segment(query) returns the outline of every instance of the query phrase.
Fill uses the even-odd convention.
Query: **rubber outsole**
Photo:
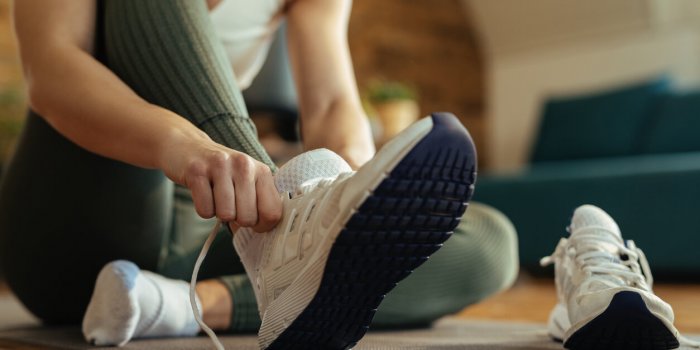
[[[348,221],[334,243],[329,255],[319,289],[305,310],[266,349],[348,349],[354,346],[367,332],[377,308],[387,293],[419,266],[449,238],[462,216],[473,193],[476,179],[476,152],[469,133],[452,114],[435,112],[432,116],[433,128],[398,164],[368,197]]]
[[[629,291],[624,291],[616,294],[605,311],[570,336],[564,344],[565,348],[573,350],[598,349],[635,350],[661,350],[678,348],[680,345],[678,340],[662,321],[649,311],[641,296],[637,293]]]

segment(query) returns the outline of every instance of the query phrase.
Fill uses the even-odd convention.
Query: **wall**
[[[689,0],[668,1],[660,0],[594,0],[582,2],[554,0],[535,0],[524,2],[517,0],[465,0],[484,46],[486,85],[486,136],[491,168],[503,170],[519,168],[527,162],[539,123],[541,103],[549,96],[583,93],[630,83],[665,74],[674,79],[680,87],[692,86],[700,81],[700,12],[700,2]]]
[[[460,0],[355,0],[349,27],[349,42],[359,87],[365,87],[373,79],[381,78],[407,82],[416,86],[420,94],[421,113],[425,115],[434,111],[450,111],[456,114],[470,130],[479,150],[485,149],[483,105],[484,81],[482,62],[472,26]],[[480,154],[480,165],[486,166],[488,159]]]

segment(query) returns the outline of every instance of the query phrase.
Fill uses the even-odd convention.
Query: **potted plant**
[[[417,120],[420,112],[419,107],[416,101],[417,95],[415,89],[404,83],[392,81],[374,81],[368,85],[366,93],[366,99],[369,103],[371,107],[371,114],[376,118],[381,127],[380,143],[384,142],[397,134]]]
[[[24,119],[23,115],[24,111],[24,97],[19,88],[15,87],[11,87],[6,89],[0,89],[0,177],[2,176],[2,172],[11,153],[17,138],[21,131]]]

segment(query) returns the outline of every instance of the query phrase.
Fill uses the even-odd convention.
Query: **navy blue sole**
[[[649,311],[641,297],[638,293],[627,291],[616,293],[607,309],[601,314],[570,336],[563,347],[573,350],[596,349],[604,350],[608,349],[623,350],[649,350],[674,349],[680,346],[679,341],[661,321]]]
[[[377,309],[386,294],[420,265],[448,239],[459,222],[473,193],[476,179],[476,152],[469,133],[452,114],[435,112],[432,116],[433,128],[400,162],[369,196],[347,223],[337,238],[330,252],[319,289],[309,305],[285,331],[270,345],[267,349],[348,349],[354,346],[366,333]]]

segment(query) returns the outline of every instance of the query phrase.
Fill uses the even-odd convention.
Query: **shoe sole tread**
[[[409,152],[368,197],[348,221],[334,243],[326,263],[320,287],[307,307],[270,345],[268,349],[350,349],[366,334],[377,308],[387,293],[419,266],[449,238],[464,212],[473,193],[476,176],[476,156],[471,139],[467,132],[455,132],[455,128],[463,128],[453,116],[442,114],[433,114],[433,129]]]

